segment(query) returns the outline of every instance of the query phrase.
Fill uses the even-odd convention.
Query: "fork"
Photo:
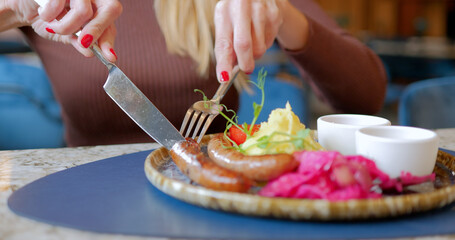
[[[215,117],[218,116],[223,107],[219,104],[222,99],[238,75],[240,71],[238,67],[234,68],[235,74],[231,80],[227,82],[221,83],[211,100],[205,101],[197,101],[188,109],[186,113],[179,132],[183,135],[186,128],[186,134],[183,136],[186,138],[190,135],[194,125],[197,121],[196,127],[194,129],[192,137],[194,140],[198,136],[197,142],[199,143],[202,139]],[[198,132],[203,124],[203,127],[200,133]],[[187,129],[187,126],[189,121],[189,125]]]

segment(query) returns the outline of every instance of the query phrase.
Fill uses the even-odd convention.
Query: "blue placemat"
[[[20,215],[50,224],[97,232],[151,236],[169,238],[214,239],[313,239],[379,238],[449,234],[455,234],[455,204],[441,209],[399,218],[358,222],[330,222],[292,221],[251,217],[210,210],[191,205],[168,196],[151,185],[146,178],[143,168],[145,159],[150,150],[102,160],[61,171],[35,181],[14,192],[8,200],[8,205],[12,211]]]

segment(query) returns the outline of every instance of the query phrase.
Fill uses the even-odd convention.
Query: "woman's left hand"
[[[260,58],[273,43],[276,38],[281,43],[288,46],[292,49],[302,48],[304,46],[308,32],[308,23],[305,16],[297,10],[286,0],[222,0],[217,3],[214,14],[215,32],[215,46],[214,51],[217,63],[216,70],[220,82],[228,81],[230,79],[229,74],[232,70],[234,65],[238,65],[241,70],[248,74],[253,72],[255,65],[255,59]]]

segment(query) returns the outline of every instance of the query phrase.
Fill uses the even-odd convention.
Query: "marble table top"
[[[35,180],[58,171],[95,161],[115,156],[153,149],[160,146],[155,143],[145,143],[141,144],[110,145],[102,146],[49,149],[36,149],[24,150],[0,151],[0,239],[16,240],[29,239],[63,240],[82,239],[89,239],[100,240],[107,239],[122,240],[151,239],[137,236],[130,236],[103,234],[82,231],[63,227],[59,227],[39,222],[15,215],[7,206],[7,199],[14,191],[27,184]],[[438,134],[440,138],[440,147],[455,151],[455,128],[453,129],[441,129],[435,130]],[[450,236],[439,236],[420,238],[418,239],[455,239],[455,235]]]

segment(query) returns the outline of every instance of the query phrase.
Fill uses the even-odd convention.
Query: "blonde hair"
[[[219,0],[155,0],[154,6],[157,19],[165,39],[168,52],[185,56],[190,56],[197,64],[196,70],[201,77],[208,77],[211,61],[215,62],[214,50],[214,38],[215,34],[214,21],[214,11],[216,4]],[[240,71],[238,77],[234,80],[234,85],[238,91],[246,90],[250,94],[254,93],[247,82],[249,76]]]
[[[213,50],[214,46],[214,9],[218,0],[155,0],[155,8],[156,16],[167,45],[168,52],[184,56],[190,56],[197,64],[197,71],[199,75],[207,77],[211,62],[214,61],[214,54]]]

